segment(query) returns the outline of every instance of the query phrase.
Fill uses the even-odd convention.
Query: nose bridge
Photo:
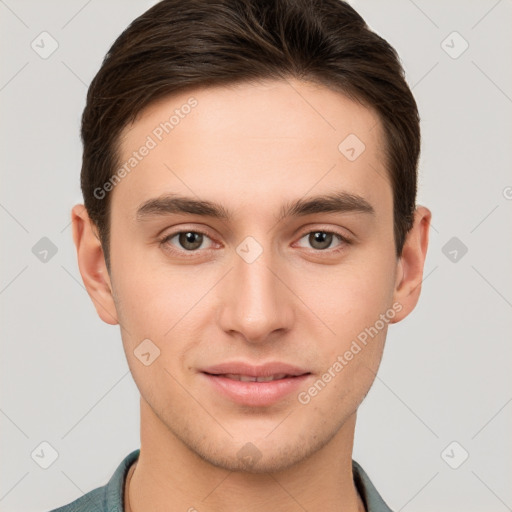
[[[247,237],[236,249],[233,259],[233,269],[230,273],[229,283],[222,298],[222,308],[221,321],[224,331],[238,331],[249,341],[255,342],[263,341],[275,330],[288,328],[292,319],[292,308],[291,301],[285,286],[276,275],[278,264],[270,248],[265,248],[252,237]]]

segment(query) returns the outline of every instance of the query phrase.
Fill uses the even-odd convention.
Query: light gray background
[[[512,189],[512,69],[511,0],[405,1],[360,0],[351,2],[373,28],[398,50],[420,109],[423,135],[418,202],[431,208],[433,215],[422,295],[415,311],[400,324],[391,326],[379,375],[359,411],[353,458],[361,464],[393,510],[410,512],[437,511],[512,511],[512,376],[512,274],[511,270]],[[1,452],[0,511],[43,511],[64,504],[107,482],[122,458],[139,446],[138,391],[128,370],[118,328],[101,322],[80,279],[70,225],[70,207],[82,201],[79,183],[81,152],[79,125],[87,88],[112,42],[131,21],[155,2],[110,0],[26,1],[0,0],[1,193],[0,208],[2,251],[0,286],[2,348],[1,353],[0,448]],[[42,59],[30,46],[41,31],[48,31],[60,46],[48,59]],[[457,59],[448,55],[441,43],[456,30],[470,45]],[[46,440],[58,453],[58,459],[44,470],[30,456]],[[44,264],[33,254],[32,247],[45,236],[57,246],[57,253]],[[443,247],[454,236],[469,249],[454,262],[443,253]],[[456,54],[464,42],[453,35],[446,42]],[[464,449],[470,456],[457,470],[448,466],[460,463]],[[455,440],[460,446],[444,451]]]

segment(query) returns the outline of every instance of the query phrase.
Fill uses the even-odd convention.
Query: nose
[[[286,281],[286,274],[269,251],[264,250],[255,261],[249,262],[235,252],[233,267],[224,281],[220,296],[220,310],[219,319],[220,327],[226,332],[233,336],[237,334],[247,342],[258,344],[274,340],[277,335],[281,335],[290,329],[294,320],[294,296],[290,288],[294,288]]]

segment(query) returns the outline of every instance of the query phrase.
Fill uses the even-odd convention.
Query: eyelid
[[[340,230],[329,226],[311,226],[301,231],[300,237],[301,239],[304,235],[316,232],[323,232],[338,235],[341,239],[347,243],[351,243],[353,241],[351,236],[344,233]]]
[[[309,248],[299,247],[302,249],[306,249],[309,253],[313,253],[314,255],[329,256],[337,255],[342,253],[348,248],[346,247],[354,243],[352,239],[339,231],[331,228],[324,228],[320,227],[318,228],[309,228],[302,232],[299,237],[296,244],[306,236],[312,233],[321,232],[331,234],[339,240],[339,245],[332,248],[321,250],[313,248]]]
[[[332,249],[320,250],[310,249],[314,252],[323,253],[332,253],[342,250],[344,246],[354,243],[351,237],[331,227],[321,226],[313,227],[309,226],[301,231],[297,241],[301,240],[306,235],[317,232],[323,232],[337,236],[341,242],[341,247]],[[193,227],[187,227],[185,226],[164,235],[159,238],[160,244],[164,244],[177,235],[182,233],[191,232],[204,235],[212,241],[213,245],[217,244],[210,235],[206,229]],[[188,253],[189,257],[190,257],[201,252],[211,250],[210,248],[192,251],[187,251],[171,246],[170,252]]]
[[[216,243],[206,229],[200,228],[190,227],[180,227],[180,229],[167,233],[159,237],[160,244],[164,244],[177,235],[184,233],[191,232],[204,235],[212,241],[212,245],[215,245]],[[197,250],[193,251],[186,251],[183,249],[179,249],[172,246],[172,250],[180,252],[180,253],[187,252],[192,255],[201,251]],[[202,249],[202,251],[211,249],[210,248],[206,249]]]

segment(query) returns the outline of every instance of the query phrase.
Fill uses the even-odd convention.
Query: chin
[[[334,436],[336,432],[323,432],[315,434],[311,429],[307,437],[301,434],[295,436],[285,432],[281,432],[281,436],[276,436],[272,439],[263,437],[251,440],[246,434],[243,440],[238,441],[233,438],[224,439],[216,443],[214,439],[209,439],[205,442],[195,443],[188,439],[181,440],[204,461],[216,467],[232,472],[254,474],[275,473],[286,470],[304,461],[325,446]]]

